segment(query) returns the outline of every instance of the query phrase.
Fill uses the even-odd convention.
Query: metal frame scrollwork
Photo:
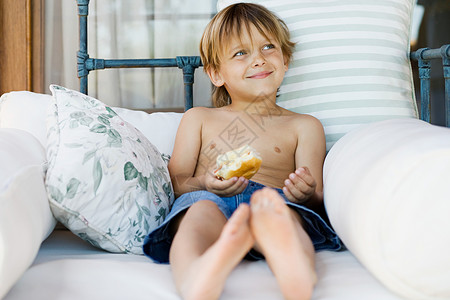
[[[79,42],[80,48],[77,54],[77,64],[78,76],[80,79],[80,92],[88,94],[88,82],[87,78],[91,70],[99,70],[109,68],[134,68],[177,67],[183,70],[184,89],[185,111],[193,107],[193,92],[194,74],[196,69],[202,66],[201,60],[199,56],[177,56],[176,58],[158,59],[102,59],[90,58],[88,54],[87,39],[87,19],[89,12],[89,0],[77,0],[79,20]]]
[[[419,49],[416,51],[411,53],[410,58],[414,60],[418,61],[419,71],[421,102],[421,114],[420,118],[425,121],[430,122],[431,120],[430,114],[431,110],[431,91],[430,82],[431,60],[442,59],[443,70],[445,83],[445,93],[446,127],[450,127],[450,45],[443,45],[442,47],[434,49],[424,48]]]

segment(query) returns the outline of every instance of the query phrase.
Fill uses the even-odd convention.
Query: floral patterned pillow
[[[47,133],[48,137],[47,156],[49,165],[46,177],[46,185],[51,208],[55,218],[80,237],[95,246],[109,251],[142,254],[142,244],[145,236],[163,221],[174,198],[173,191],[167,167],[159,152],[140,131],[122,119],[111,109],[98,100],[67,88],[51,85],[54,102],[50,107],[47,123]]]

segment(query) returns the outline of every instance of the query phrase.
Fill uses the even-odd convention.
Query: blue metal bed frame
[[[193,107],[193,93],[194,73],[196,68],[202,66],[201,61],[199,56],[177,56],[176,58],[154,59],[98,59],[89,57],[87,47],[87,18],[89,11],[88,7],[90,0],[77,0],[79,20],[79,50],[77,53],[78,77],[80,78],[80,92],[87,94],[88,90],[88,82],[87,77],[90,71],[108,68],[135,68],[158,67],[177,67],[183,70],[185,111]],[[435,49],[423,48],[413,52],[410,55],[410,59],[417,61],[419,69],[421,103],[420,110],[420,119],[430,123],[431,105],[430,93],[431,95],[430,81],[431,60],[442,59],[444,80],[445,80],[445,109],[446,127],[450,127],[450,45],[445,45],[440,48]]]

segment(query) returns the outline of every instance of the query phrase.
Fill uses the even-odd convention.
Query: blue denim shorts
[[[201,200],[209,200],[214,202],[227,219],[230,218],[233,213],[241,203],[249,203],[251,195],[257,190],[264,188],[265,186],[259,183],[249,181],[248,185],[242,193],[231,197],[220,197],[208,191],[196,191],[184,194],[175,201],[169,213],[163,223],[156,228],[145,238],[143,248],[144,254],[151,258],[154,262],[161,263],[169,263],[169,252],[174,237],[169,232],[169,226],[174,217],[186,210],[195,203]],[[311,239],[316,251],[325,250],[339,251],[343,248],[343,244],[332,228],[325,222],[323,218],[313,211],[301,205],[290,202],[285,196],[281,189],[276,189],[285,200],[288,206],[293,209],[301,216],[304,221],[304,228]],[[262,259],[263,257],[252,251],[247,257],[251,259]]]

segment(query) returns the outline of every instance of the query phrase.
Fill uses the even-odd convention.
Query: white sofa
[[[402,119],[374,123],[357,129],[338,141],[327,156],[324,174],[326,205],[332,224],[350,251],[333,252],[325,251],[316,254],[316,267],[319,280],[312,299],[374,299],[450,299],[450,222],[448,216],[450,207],[448,183],[450,179],[450,130],[430,125],[415,119]],[[157,265],[143,255],[112,253],[94,247],[60,225],[52,217],[45,185],[47,129],[45,119],[53,96],[23,92],[14,92],[2,95],[0,106],[0,297],[6,300],[35,299],[179,299],[170,274],[170,265]],[[232,273],[226,284],[222,299],[283,299],[265,261],[253,262],[244,261]],[[115,108],[120,117],[137,127],[162,153],[171,153],[175,134],[181,114],[175,113],[147,113]]]

